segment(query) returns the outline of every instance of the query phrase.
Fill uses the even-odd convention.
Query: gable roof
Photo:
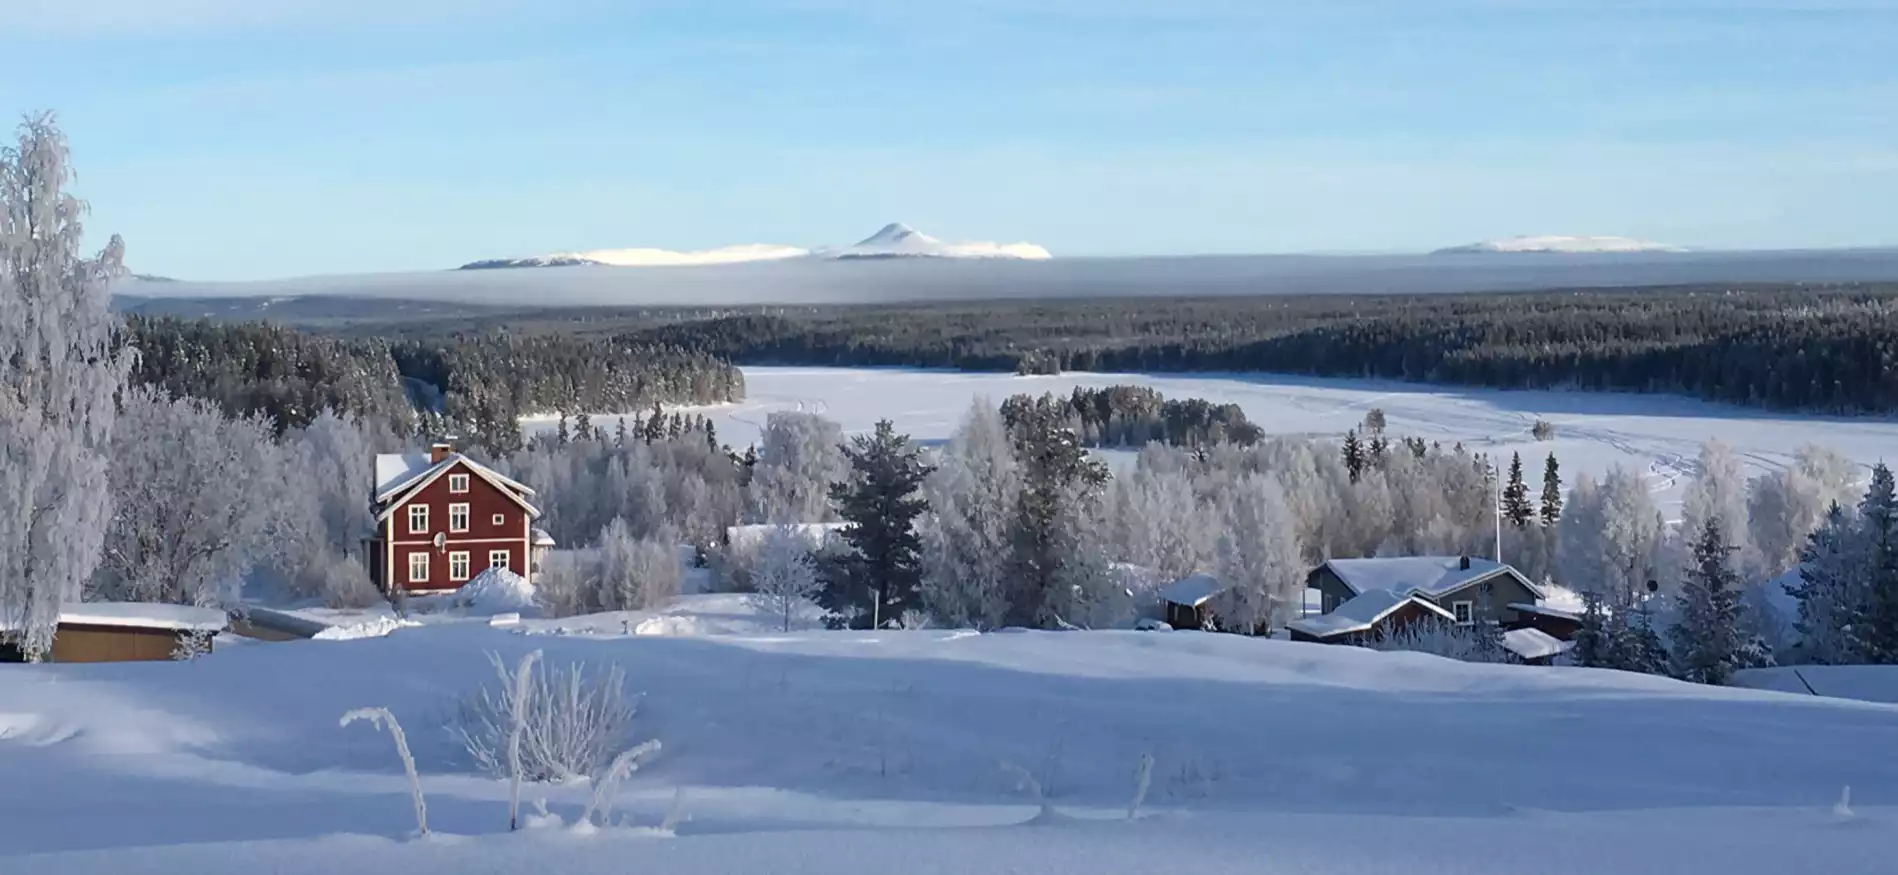
[[[1163,601],[1188,607],[1198,607],[1230,588],[1211,575],[1201,572],[1171,582],[1160,588],[1159,595]]]
[[[1325,564],[1354,594],[1362,594],[1377,590],[1419,594],[1434,599],[1493,577],[1506,574],[1514,578],[1539,599],[1544,591],[1511,567],[1489,559],[1470,557],[1468,569],[1462,568],[1463,556],[1420,556],[1329,560]]]
[[[1532,614],[1570,621],[1581,622],[1583,618],[1575,612],[1564,610],[1547,605],[1524,603],[1511,603],[1506,607],[1520,613]]]
[[[430,464],[416,472],[413,465],[418,457],[424,464],[428,456],[383,454],[376,457],[378,487],[373,501],[379,504],[387,503],[377,514],[375,520],[379,523],[388,518],[405,499],[429,485],[458,464],[489,483],[527,511],[531,518],[538,518],[541,512],[525,498],[534,494],[534,490],[501,474],[463,454],[457,452],[446,455],[441,462]],[[383,485],[384,473],[390,474],[393,482]]]
[[[1329,613],[1298,619],[1287,624],[1287,628],[1318,638],[1326,638],[1344,634],[1367,631],[1375,627],[1407,604],[1414,604],[1439,618],[1455,621],[1452,613],[1417,595],[1386,589],[1374,589],[1348,600]]]

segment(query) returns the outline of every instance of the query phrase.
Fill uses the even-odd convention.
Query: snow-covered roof
[[[543,529],[537,527],[532,529],[531,534],[531,540],[532,546],[541,547],[551,547],[556,546],[556,542],[554,538]]]
[[[119,602],[86,602],[62,604],[59,620],[61,624],[87,625],[203,632],[219,632],[228,627],[228,617],[219,609],[170,604]]]
[[[375,478],[374,491],[377,496],[381,496],[392,489],[419,477],[432,467],[429,455],[424,453],[408,453],[404,454],[378,454],[375,458]]]
[[[541,512],[525,498],[535,494],[534,490],[461,453],[449,452],[440,462],[428,463],[429,456],[421,454],[379,454],[376,458],[377,486],[374,499],[378,504],[388,502],[376,516],[378,523],[390,516],[401,503],[396,500],[405,494],[418,491],[458,464],[495,486],[527,510],[531,517],[538,518]]]
[[[1579,622],[1581,618],[1577,613],[1549,605],[1525,603],[1510,603],[1507,608],[1523,613],[1535,614],[1559,619],[1570,620]]]
[[[1407,593],[1401,593],[1388,589],[1374,589],[1348,600],[1329,613],[1300,619],[1288,623],[1287,627],[1305,634],[1321,638],[1370,630],[1406,604],[1414,603],[1430,613],[1445,619],[1454,620],[1454,615],[1429,601]]]
[[[1464,556],[1420,556],[1329,560],[1325,563],[1351,591],[1358,594],[1379,590],[1421,594],[1429,598],[1436,598],[1498,574],[1511,574],[1539,598],[1544,594],[1541,589],[1508,566],[1489,559],[1468,557],[1468,568],[1463,568]]]
[[[1503,636],[1504,647],[1521,658],[1528,660],[1540,659],[1552,657],[1568,650],[1573,646],[1573,642],[1563,641],[1534,628],[1524,628],[1506,631]]]
[[[1210,574],[1199,572],[1172,582],[1160,588],[1159,595],[1163,601],[1190,607],[1197,607],[1229,588]]]

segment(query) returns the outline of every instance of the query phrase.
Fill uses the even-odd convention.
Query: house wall
[[[172,630],[109,626],[97,626],[62,623],[57,629],[48,660],[57,663],[78,663],[132,661],[169,661],[183,634]]]
[[[450,553],[466,550],[470,555],[469,580],[489,567],[489,550],[504,549],[509,551],[508,569],[525,577],[529,575],[529,523],[526,511],[503,490],[468,470],[465,464],[457,464],[397,506],[389,519],[392,535],[387,573],[389,587],[412,591],[456,589],[467,581],[450,579]],[[464,502],[470,505],[468,532],[449,533],[449,505]],[[411,582],[409,575],[410,554],[428,554],[429,572],[426,582]],[[427,531],[413,534],[409,527],[409,506],[422,505],[429,507]],[[451,476],[460,473],[469,476],[469,488],[467,493],[450,493]],[[446,545],[438,551],[432,542],[438,532],[446,537]],[[503,522],[493,522],[498,513]]]
[[[1320,590],[1322,597],[1321,613],[1329,613],[1343,603],[1356,595],[1328,566],[1321,565],[1308,574],[1306,587]]]
[[[1491,617],[1506,626],[1521,619],[1519,613],[1507,606],[1512,603],[1535,603],[1538,597],[1518,577],[1502,572],[1432,599],[1440,606],[1448,610],[1454,601],[1472,601],[1475,616],[1482,616],[1484,599],[1489,601]],[[1486,596],[1481,589],[1483,582],[1493,585],[1491,590]]]

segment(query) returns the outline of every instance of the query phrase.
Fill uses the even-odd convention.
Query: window
[[[448,476],[449,486],[449,492],[456,494],[468,493],[469,489],[469,481],[470,479],[468,474],[451,474]]]
[[[493,515],[492,520],[493,525],[498,526],[505,525],[506,519],[505,515],[497,513]]]
[[[469,579],[470,565],[470,554],[466,551],[457,551],[449,553],[449,577],[451,581],[465,581]]]
[[[409,583],[427,583],[429,579],[429,555],[425,552],[415,552],[409,554]]]
[[[409,533],[414,534],[427,533],[429,524],[429,510],[427,505],[410,505],[408,509],[409,527]]]
[[[489,553],[489,568],[507,568],[510,564],[510,551],[504,549],[500,550],[491,550]]]
[[[454,503],[449,505],[449,531],[459,533],[469,531],[469,505],[465,503]]]
[[[1452,612],[1458,625],[1473,625],[1473,601],[1456,601],[1451,604]]]

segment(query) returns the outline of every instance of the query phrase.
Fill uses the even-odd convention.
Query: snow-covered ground
[[[0,786],[10,803],[0,822],[0,870],[87,875],[146,873],[673,873],[1268,873],[1679,873],[1888,873],[1898,830],[1898,706],[1702,686],[1593,670],[1468,665],[1425,656],[1191,633],[776,632],[729,596],[684,601],[675,614],[725,614],[720,635],[632,635],[601,628],[560,635],[557,621],[430,623],[355,641],[303,641],[227,648],[195,663],[0,666]],[[644,698],[636,732],[663,740],[663,751],[624,785],[619,807],[631,825],[592,832],[572,830],[587,788],[528,788],[552,815],[520,835],[505,832],[505,784],[477,774],[443,730],[458,696],[489,677],[488,651],[510,661],[535,648],[550,662],[618,663]],[[415,841],[406,783],[387,735],[336,721],[349,708],[386,704],[404,723],[421,775],[433,837]],[[1045,785],[1056,814],[1042,817],[1002,763],[1017,764]],[[1142,754],[1155,762],[1141,818],[1126,820]],[[678,798],[684,817],[671,837],[652,830]],[[1849,783],[1850,811],[1834,808]]]
[[[1339,435],[1360,424],[1368,409],[1384,409],[1390,432],[1453,445],[1456,441],[1506,461],[1512,450],[1523,453],[1526,475],[1538,483],[1544,455],[1555,452],[1568,482],[1579,472],[1601,473],[1616,463],[1646,473],[1662,510],[1672,518],[1701,444],[1715,436],[1733,445],[1752,473],[1783,467],[1803,443],[1819,443],[1869,465],[1898,450],[1898,419],[1805,417],[1663,395],[1501,390],[1261,374],[1209,375],[1070,374],[1026,377],[896,369],[746,367],[747,401],[702,410],[715,421],[721,440],[740,447],[755,440],[770,411],[814,410],[840,422],[847,432],[868,432],[879,418],[891,418],[897,429],[925,442],[947,438],[975,397],[986,397],[997,404],[1013,393],[1067,392],[1076,386],[1101,387],[1122,384],[1148,385],[1171,398],[1196,397],[1237,404],[1269,434]],[[1529,430],[1538,418],[1556,425],[1555,440],[1535,442]],[[594,414],[593,423],[611,428],[612,414]],[[525,421],[527,429],[550,428],[551,420]]]

